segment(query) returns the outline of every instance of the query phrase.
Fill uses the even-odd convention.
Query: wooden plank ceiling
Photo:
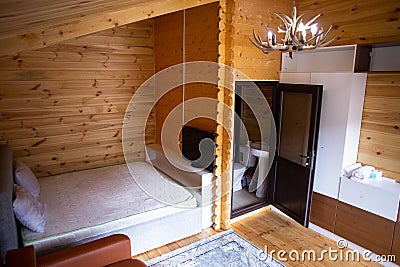
[[[127,24],[149,18],[173,12],[184,9],[202,5],[217,1],[215,0],[114,0],[71,0],[67,1],[63,0],[2,0],[0,3],[0,55],[11,54],[26,50],[31,50],[45,47],[49,45],[80,36]]]

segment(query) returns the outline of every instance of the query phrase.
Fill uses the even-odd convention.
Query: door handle
[[[300,155],[298,155],[302,158],[303,158],[307,159],[305,164],[307,168],[309,165],[310,156]]]

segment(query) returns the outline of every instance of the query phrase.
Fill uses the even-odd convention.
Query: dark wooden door
[[[322,86],[316,85],[307,85],[279,84],[274,93],[274,98],[273,111],[277,128],[278,138],[274,169],[275,173],[272,188],[272,204],[277,208],[304,226],[308,227],[312,193],[319,124],[322,92]]]

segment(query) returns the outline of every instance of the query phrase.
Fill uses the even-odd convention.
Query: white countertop
[[[382,177],[383,178],[375,179],[362,179],[362,180],[354,178],[347,178],[354,181],[383,189],[384,190],[388,190],[388,191],[400,193],[400,183],[398,183],[393,179]],[[346,178],[348,177],[343,177]]]

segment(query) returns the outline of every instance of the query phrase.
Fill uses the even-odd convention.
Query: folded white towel
[[[352,174],[354,171],[362,166],[361,163],[355,163],[346,167],[342,170],[342,176],[344,176],[349,178],[353,175]]]
[[[364,166],[362,167],[357,169],[353,171],[352,175],[351,176],[358,179],[367,179],[369,178],[372,171],[376,169],[372,166]]]

